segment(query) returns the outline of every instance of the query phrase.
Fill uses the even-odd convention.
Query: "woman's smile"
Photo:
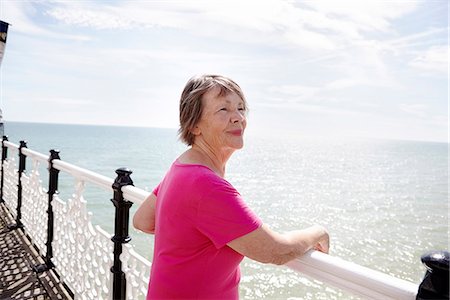
[[[236,130],[231,130],[227,132],[235,136],[242,136],[243,134],[243,130],[241,129],[234,129]]]

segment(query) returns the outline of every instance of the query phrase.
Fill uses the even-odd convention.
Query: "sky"
[[[185,83],[192,75],[209,73],[225,75],[235,80],[242,88],[249,104],[248,133],[257,135],[293,135],[300,136],[381,138],[448,142],[449,26],[449,2],[442,0],[410,1],[286,1],[282,0],[214,1],[191,0],[143,1],[132,0],[124,1],[44,1],[0,0],[0,19],[11,24],[4,56],[0,71],[0,103],[5,121],[88,124],[178,128],[178,100]]]

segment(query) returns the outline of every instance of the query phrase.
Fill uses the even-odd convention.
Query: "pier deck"
[[[0,299],[73,299],[61,283],[55,273],[51,270],[38,273],[33,270],[33,266],[39,265],[45,262],[33,246],[30,240],[21,229],[16,229],[10,230],[7,225],[15,222],[4,203],[0,203]]]

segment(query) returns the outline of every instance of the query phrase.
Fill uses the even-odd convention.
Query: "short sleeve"
[[[262,222],[247,205],[244,201],[241,196],[232,185],[225,180],[219,177],[216,179],[208,182],[204,196],[199,199],[197,214],[197,229],[211,240],[216,248],[221,248],[229,242],[233,240],[249,233],[255,230],[261,226]]]
[[[158,194],[161,183],[159,183],[154,189],[152,193],[156,196],[158,196]]]

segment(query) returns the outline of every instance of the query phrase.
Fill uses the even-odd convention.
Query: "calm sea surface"
[[[328,228],[332,237],[330,254],[416,283],[420,283],[425,271],[419,257],[428,250],[449,250],[448,144],[444,143],[380,140],[328,140],[293,138],[267,138],[247,136],[245,148],[234,155],[229,163],[226,177],[242,194],[251,208],[272,228],[281,232],[301,228],[317,223]],[[187,148],[177,140],[176,130],[170,129],[38,124],[7,122],[4,129],[10,141],[17,144],[21,140],[26,140],[30,149],[47,154],[50,149],[59,149],[62,160],[113,178],[115,169],[125,166],[133,170],[132,177],[136,186],[151,191],[161,179],[175,158]],[[302,276],[286,268],[256,263],[245,259],[242,265],[241,299],[354,299],[351,295]],[[112,233],[114,213],[109,193],[97,188],[88,186],[85,195],[89,209],[93,214],[93,222]],[[141,254],[151,260],[153,237],[131,230],[132,242]],[[73,178],[61,174],[60,185],[61,198],[67,199],[73,191]]]

